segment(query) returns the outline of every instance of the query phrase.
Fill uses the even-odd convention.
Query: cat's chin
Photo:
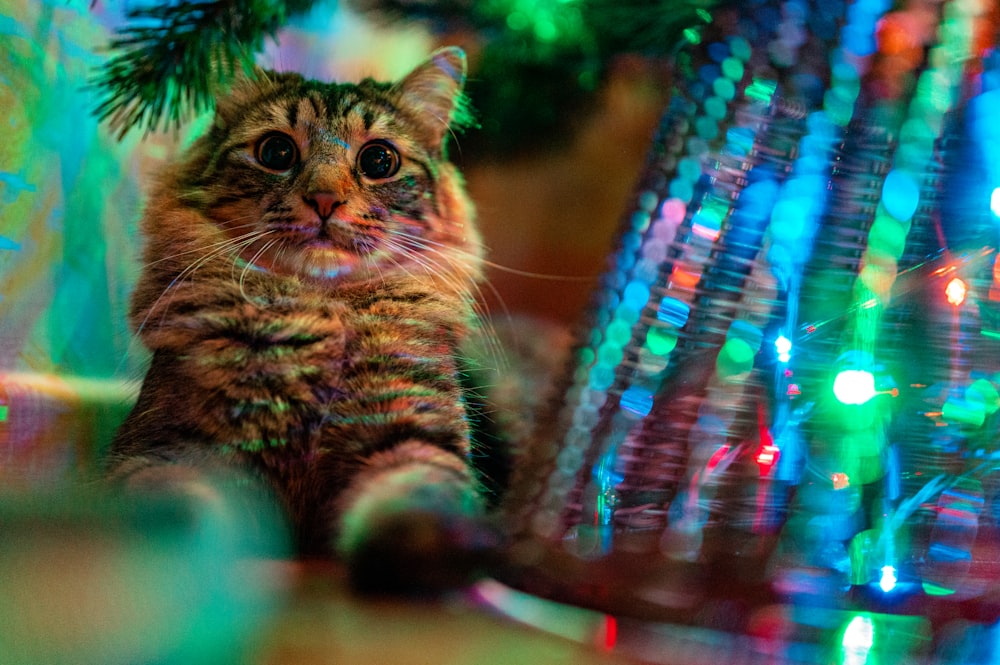
[[[282,257],[287,265],[282,267],[289,272],[301,277],[314,280],[338,280],[349,276],[357,272],[362,262],[359,256],[337,249],[321,246],[303,248],[288,258]]]
[[[241,259],[239,265],[252,271],[319,281],[336,281],[358,273],[362,262],[359,257],[340,251],[323,248],[310,248],[276,256],[254,256],[253,260]]]

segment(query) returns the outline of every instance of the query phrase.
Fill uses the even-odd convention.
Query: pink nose
[[[323,191],[304,195],[305,202],[316,211],[322,221],[326,221],[333,213],[335,209],[345,202],[340,200],[335,194]]]

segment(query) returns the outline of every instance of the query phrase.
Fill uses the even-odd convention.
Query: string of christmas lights
[[[708,564],[732,560],[733,550],[774,555],[775,585],[791,590],[806,569],[830,588],[874,589],[886,597],[953,595],[964,599],[984,591],[969,569],[1000,484],[995,454],[1000,380],[996,267],[997,134],[988,118],[995,116],[998,9],[974,0],[893,5],[887,0],[859,0],[853,3],[755,2],[730,14],[722,10],[677,58],[677,86],[633,207],[624,217],[620,240],[564,393],[518,481],[523,502],[513,510],[522,538],[554,542],[585,558],[643,552]]]

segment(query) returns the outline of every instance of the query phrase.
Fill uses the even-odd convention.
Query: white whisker
[[[499,342],[491,317],[486,312],[484,306],[485,299],[480,282],[451,274],[447,269],[442,275],[440,262],[452,268],[456,266],[461,270],[465,268],[464,263],[470,255],[466,251],[462,257],[454,256],[451,247],[439,244],[440,249],[423,242],[419,237],[399,234],[392,238],[386,239],[385,245],[391,252],[393,264],[408,275],[414,274],[398,260],[397,255],[421,268],[425,273],[435,275],[439,280],[443,277],[446,284],[469,304],[483,330],[483,336],[490,356],[498,367],[506,366],[505,354]],[[501,295],[488,280],[485,284],[500,305],[505,317],[509,320],[512,316]],[[439,259],[440,263],[433,261],[431,257]]]
[[[160,307],[161,301],[171,293],[181,283],[191,275],[209,262],[233,250],[233,257],[237,256],[241,250],[273,232],[265,230],[248,233],[233,239],[217,243],[213,243],[206,247],[215,247],[212,251],[187,266],[175,276],[159,296],[150,306],[144,318],[137,328],[136,333],[141,333],[146,327],[153,312],[158,309],[163,309],[160,313],[161,321],[166,314],[169,303],[164,307]]]
[[[189,249],[169,255],[161,257],[153,261],[146,263],[142,266],[145,269],[170,260],[193,253],[199,253],[206,250],[230,244],[238,241],[244,238],[260,233],[260,231],[251,231],[251,232],[232,238],[228,238],[200,247]],[[233,230],[256,226],[255,222],[252,221],[245,224],[242,224],[231,227]],[[252,217],[248,215],[247,218]]]
[[[280,241],[280,239],[270,239],[261,247],[243,267],[238,280],[238,283],[241,296],[249,303],[253,304],[252,300],[245,291],[245,282],[248,272],[255,269],[255,265],[258,259],[272,247]]]
[[[600,275],[562,275],[529,271],[511,267],[478,257],[473,253],[456,246],[449,245],[420,236],[414,235],[399,229],[396,234],[407,239],[419,242],[424,248],[437,247],[471,258],[477,258],[483,265],[508,274],[542,280],[572,282],[590,282],[596,280]]]

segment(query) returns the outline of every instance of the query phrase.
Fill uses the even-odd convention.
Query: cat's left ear
[[[455,122],[464,122],[466,112],[463,91],[467,69],[465,52],[460,48],[452,46],[440,49],[432,53],[428,60],[417,67],[392,88],[401,106],[410,111],[426,133],[426,137],[432,147],[440,147],[449,127]]]

